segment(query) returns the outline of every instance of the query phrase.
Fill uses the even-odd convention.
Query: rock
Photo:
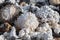
[[[24,2],[28,4],[30,3],[30,0],[20,0],[20,3]]]
[[[18,40],[23,40],[21,39],[15,39]]]
[[[38,26],[39,23],[35,15],[36,14],[33,14],[29,12],[25,12],[24,14],[21,14],[21,16],[19,16],[15,22],[15,25],[20,28],[22,29],[23,28],[31,28],[31,30],[35,30]]]
[[[19,31],[19,37],[23,37],[25,34],[25,33],[24,29],[23,29]]]
[[[3,35],[0,35],[0,40],[6,40]]]
[[[30,7],[30,5],[26,4],[24,2],[20,4],[20,6],[23,12],[26,11],[28,11]]]
[[[58,34],[60,33],[60,25],[56,23],[55,22],[52,26],[52,28],[53,28],[55,33]]]
[[[47,30],[43,35],[44,40],[53,40],[52,31],[48,24],[46,22],[45,26],[46,25]]]
[[[0,28],[0,32],[8,32],[11,28],[12,26],[7,22],[3,23],[5,24],[1,24]]]
[[[0,4],[4,3],[5,0],[0,0]]]
[[[45,2],[45,0],[30,0],[31,3],[41,2]]]
[[[15,4],[16,2],[16,0],[6,0],[4,1],[9,2]]]
[[[54,20],[49,22],[52,22],[50,23],[49,23],[51,28],[55,31],[53,32],[59,35],[60,31],[60,25],[59,24],[54,22]]]
[[[45,0],[36,0],[36,2],[45,2]]]
[[[60,0],[49,0],[50,4],[55,5],[56,5],[60,4]]]
[[[59,25],[60,23],[60,16],[59,18]]]
[[[11,30],[12,31],[6,32],[3,34],[6,39],[8,40],[11,39],[9,40],[19,38],[16,34],[16,30],[15,27],[12,27]]]
[[[19,4],[21,5],[19,6],[24,6],[29,5],[27,3],[23,2]]]
[[[59,12],[59,7],[57,6],[58,7],[51,5],[48,6],[55,11]]]
[[[40,19],[42,22],[51,21],[53,20],[58,23],[59,21],[59,13],[53,10],[47,6],[46,5],[42,7],[41,6],[40,10],[37,10],[36,13],[35,13],[38,18],[40,18]],[[57,17],[57,15],[58,15],[58,16]]]
[[[37,13],[35,12],[41,8],[38,7],[34,5],[36,4],[29,4],[31,5],[26,5],[21,7],[23,10],[23,12],[27,11],[28,12]]]
[[[4,23],[4,26],[7,33],[11,28],[12,27],[9,23],[5,22],[7,23]]]
[[[60,38],[53,38],[56,40],[60,40]]]
[[[19,37],[24,40],[31,40],[29,33],[31,33],[31,30],[28,28],[23,28],[23,29],[19,31]]]
[[[54,30],[55,33],[58,34],[60,33],[60,27],[56,27]]]
[[[4,1],[10,3],[14,4],[18,3],[19,5],[20,1],[21,0],[6,0]]]
[[[19,37],[23,37],[27,34],[31,33],[32,32],[30,28],[24,28],[20,30],[19,33]]]
[[[16,38],[14,37],[10,37],[10,38],[6,40],[16,40]]]
[[[44,23],[42,24],[38,27],[37,28],[36,30],[40,32],[47,32],[48,29],[50,29],[50,27],[48,23]]]
[[[10,33],[6,32],[3,34],[6,39],[9,38],[9,34]]]
[[[20,38],[16,35],[16,31],[15,27],[12,27],[10,34],[9,32],[10,36],[11,37]]]
[[[43,2],[37,2],[35,5],[39,7],[39,8],[45,5],[45,3]]]
[[[37,32],[33,32],[31,35],[31,37],[34,37],[32,38],[36,37],[37,39],[38,40],[42,39],[43,40],[53,40],[52,31],[48,24],[49,23],[44,23],[44,25],[43,23],[41,27],[37,27],[41,29],[37,29]]]
[[[20,10],[19,9],[19,8],[13,5],[6,5],[5,7],[1,8],[0,13],[1,11],[1,18],[5,20],[9,20],[8,21],[12,19],[14,16],[18,14]]]

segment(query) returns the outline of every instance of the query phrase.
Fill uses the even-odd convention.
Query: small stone
[[[60,4],[60,0],[49,0],[50,4],[55,5],[56,5]]]
[[[29,12],[25,12],[24,14],[21,14],[21,16],[19,16],[15,22],[15,25],[20,28],[22,29],[25,28],[30,28],[31,30],[35,30],[38,26],[39,23],[35,15],[36,14],[33,14]]]
[[[20,10],[15,6],[13,5],[6,5],[5,7],[1,8],[1,12],[0,10],[2,19],[10,21],[8,20],[10,20],[16,15],[18,14]]]
[[[2,2],[3,4],[5,0],[0,0],[0,5]]]

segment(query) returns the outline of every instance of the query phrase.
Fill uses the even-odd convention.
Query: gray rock
[[[53,21],[53,20],[58,23],[59,21],[59,13],[58,12],[53,10],[50,8],[48,7],[50,6],[44,6],[39,9],[41,10],[37,10],[35,14],[36,14],[37,17],[41,18],[42,23],[44,20],[45,22],[48,21]],[[57,17],[57,15],[58,15],[58,16]]]
[[[0,5],[2,2],[3,4],[5,0],[0,0]]]
[[[26,12],[23,14],[20,15],[22,16],[19,16],[15,22],[15,25],[20,28],[22,29],[25,28],[31,28],[31,30],[35,30],[37,28],[39,23],[36,16],[34,16],[36,15],[30,12]]]

